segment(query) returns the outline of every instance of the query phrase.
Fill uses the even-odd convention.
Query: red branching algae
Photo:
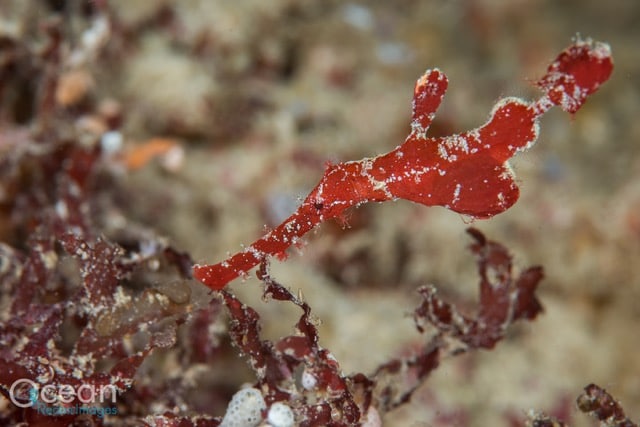
[[[545,94],[533,103],[512,97],[502,99],[495,105],[487,123],[476,129],[447,137],[427,137],[426,133],[447,89],[448,79],[439,69],[427,70],[415,85],[411,131],[405,142],[390,152],[376,157],[327,166],[323,177],[298,208],[288,219],[244,250],[217,264],[194,266],[193,276],[212,289],[218,290],[240,275],[247,272],[268,256],[280,255],[316,226],[326,220],[338,217],[348,208],[365,203],[403,199],[429,206],[443,206],[453,211],[475,218],[489,218],[506,210],[516,202],[520,194],[507,161],[517,153],[531,147],[538,137],[538,118],[555,105],[572,114],[582,106],[587,97],[609,78],[614,66],[608,45],[590,41],[578,41],[564,50],[548,68],[547,72],[536,84]]]
[[[637,427],[637,424],[631,421],[626,415],[622,407],[606,390],[595,384],[591,384],[585,387],[583,394],[578,397],[577,402],[578,408],[583,412],[591,415],[602,423],[603,426],[616,427]]]
[[[297,334],[281,338],[278,342],[273,343],[259,339],[259,318],[255,310],[241,303],[232,294],[222,291],[222,297],[232,319],[229,332],[236,346],[248,357],[257,376],[259,385],[266,390],[265,401],[270,402],[291,398],[300,393],[294,391],[298,387],[322,396],[322,403],[304,405],[297,409],[301,426],[328,426],[353,425],[360,419],[361,413],[350,390],[350,379],[343,376],[338,363],[328,350],[321,347],[318,342],[318,332],[313,322],[310,305],[301,300],[273,279],[267,272],[267,264],[263,263],[258,274],[265,285],[264,296],[280,301],[288,301],[300,307],[303,313],[296,325]],[[304,367],[303,375],[308,379],[297,382],[294,373]],[[332,420],[332,413],[340,413],[340,420]]]
[[[517,278],[512,278],[512,259],[505,247],[495,242],[489,241],[477,230],[472,228],[468,230],[475,240],[471,247],[472,252],[478,257],[478,266],[480,278],[480,298],[477,318],[472,319],[460,314],[449,304],[440,300],[436,295],[434,286],[423,286],[419,291],[423,299],[421,306],[415,312],[416,325],[422,330],[421,323],[425,320],[470,347],[490,349],[502,338],[507,326],[511,323],[520,319],[533,320],[542,310],[542,306],[535,296],[536,287],[543,277],[542,267],[531,267],[521,272]]]
[[[480,277],[480,299],[478,313],[474,318],[461,315],[454,306],[439,299],[425,288],[418,290],[424,301],[413,311],[417,330],[422,333],[429,329],[429,337],[421,348],[406,356],[392,359],[382,364],[369,375],[362,373],[343,375],[338,362],[328,350],[321,347],[318,341],[318,331],[313,321],[310,306],[272,278],[267,269],[267,261],[262,261],[258,275],[264,286],[264,297],[292,303],[304,311],[296,324],[296,333],[273,342],[260,338],[260,317],[254,309],[242,303],[226,289],[220,292],[230,317],[229,334],[234,344],[248,360],[257,378],[256,388],[262,389],[268,405],[280,400],[290,403],[300,426],[357,426],[372,405],[381,413],[387,412],[409,401],[414,392],[440,364],[442,359],[469,351],[491,348],[504,338],[505,332],[517,320],[532,320],[543,310],[534,292],[543,275],[540,267],[527,268],[516,278],[512,277],[512,260],[506,248],[500,244],[489,240],[478,230],[470,228],[469,233],[475,239],[470,248],[475,255]]]

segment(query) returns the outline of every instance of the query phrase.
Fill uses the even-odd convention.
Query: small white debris
[[[67,205],[64,200],[58,200],[55,205],[55,210],[58,217],[64,220],[68,219],[68,214],[69,214]]]
[[[123,142],[123,137],[121,133],[117,131],[108,131],[103,134],[100,140],[100,143],[102,151],[105,155],[110,156],[117,153],[122,150]]]
[[[293,427],[295,421],[293,412],[290,407],[280,402],[276,402],[270,407],[267,417],[267,421],[270,426],[275,427]]]
[[[224,417],[219,427],[257,427],[262,420],[262,411],[266,409],[266,405],[264,399],[259,390],[252,388],[247,388],[239,391],[233,396],[231,401],[228,406]]]
[[[373,26],[375,22],[373,14],[370,9],[364,6],[352,3],[348,3],[342,7],[341,13],[343,21],[355,28],[364,31],[370,30]]]
[[[413,53],[408,46],[402,43],[386,41],[378,44],[376,47],[376,55],[378,60],[384,65],[395,66],[405,64],[411,60],[413,56]]]
[[[107,40],[110,30],[109,20],[104,16],[100,16],[94,20],[91,27],[83,33],[81,37],[82,47],[89,51],[95,51]]]
[[[314,389],[317,384],[317,378],[311,373],[306,370],[302,372],[301,379],[301,383],[302,387],[306,390],[310,390]]]
[[[183,147],[178,145],[173,147],[162,156],[161,163],[166,170],[170,172],[177,172],[183,167],[185,154]]]
[[[376,407],[370,406],[366,414],[366,417],[364,421],[361,425],[363,427],[382,427],[382,421],[378,411],[374,408]]]

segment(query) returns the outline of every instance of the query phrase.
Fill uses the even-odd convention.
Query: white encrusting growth
[[[427,135],[426,134],[428,129],[424,127],[421,125],[419,120],[414,120],[412,121],[411,122],[411,132],[410,137],[414,137],[420,139],[427,139]],[[432,121],[435,115],[432,113],[427,116],[429,121]]]
[[[239,391],[233,396],[222,421],[219,427],[255,427],[259,425],[263,418],[261,413],[267,408],[264,399],[260,391],[254,388],[246,388]]]
[[[295,422],[294,414],[290,407],[285,404],[281,402],[274,402],[271,406],[268,412],[267,419],[268,424],[273,427],[293,427]]]
[[[460,199],[460,192],[462,188],[462,185],[458,183],[455,188],[453,194],[452,204],[453,203],[457,203]]]
[[[458,155],[454,153],[471,154],[478,152],[477,148],[470,148],[473,144],[475,142],[479,140],[479,135],[477,130],[461,135],[453,135],[442,139],[438,144],[438,153],[441,158],[449,162],[454,162],[458,160]]]
[[[301,383],[302,387],[306,390],[311,390],[315,388],[317,384],[317,378],[310,372],[306,370],[302,372],[301,379]]]
[[[533,111],[534,111],[536,115],[541,115],[549,110],[549,109],[555,105],[551,99],[546,95],[540,98],[532,105]]]
[[[365,177],[366,177],[370,184],[372,189],[376,191],[380,190],[384,192],[386,198],[393,199],[394,197],[387,187],[387,182],[378,180],[369,173],[373,167],[373,163],[372,159],[368,158],[361,161],[362,168],[360,174]],[[394,176],[390,173],[390,177]]]

